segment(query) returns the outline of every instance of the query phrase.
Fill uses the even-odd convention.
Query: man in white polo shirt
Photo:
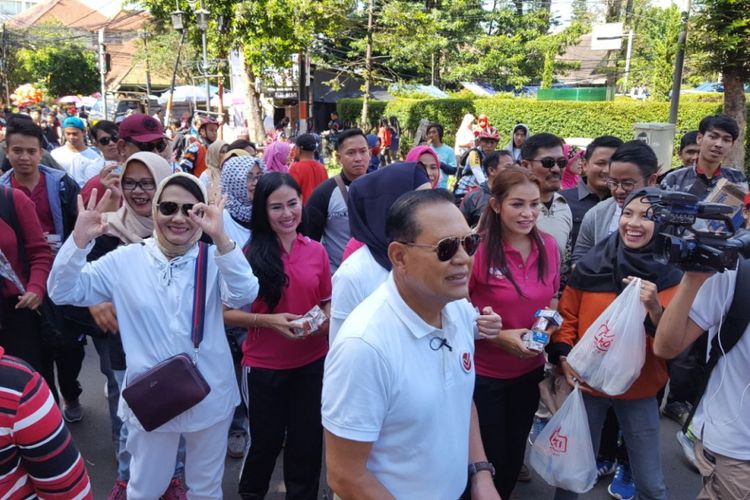
[[[337,335],[326,361],[322,402],[322,415],[326,439],[326,461],[329,484],[341,498],[400,498],[457,500],[465,490],[469,475],[472,499],[500,499],[492,482],[493,466],[486,461],[472,398],[474,383],[474,336],[489,337],[499,334],[501,318],[488,307],[479,317],[466,298],[474,253],[479,244],[449,194],[441,189],[409,192],[398,199],[389,210],[385,229],[390,242],[388,252],[393,268],[387,280],[352,312]]]

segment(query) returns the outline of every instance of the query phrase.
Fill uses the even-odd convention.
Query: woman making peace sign
[[[223,217],[224,199],[217,205],[205,205],[206,191],[196,178],[179,172],[164,179],[157,189],[152,210],[155,224],[154,236],[140,243],[120,247],[92,263],[86,263],[86,256],[93,246],[93,240],[105,232],[107,225],[102,215],[110,195],[109,190],[97,205],[92,200],[86,208],[79,196],[79,215],[72,235],[61,248],[48,281],[49,295],[55,303],[83,306],[112,302],[117,312],[120,332],[128,364],[125,385],[160,362],[177,354],[193,352],[191,333],[196,258],[199,252],[198,241],[204,230],[217,245],[208,252],[204,333],[197,359],[198,368],[210,387],[210,392],[201,402],[151,432],[145,431],[124,400],[120,400],[119,416],[129,424],[127,448],[131,455],[131,475],[126,495],[130,500],[160,498],[171,478],[180,434],[186,441],[186,480],[192,499],[220,498],[228,429],[234,409],[240,400],[222,318],[222,304],[235,309],[251,303],[257,295],[258,283],[240,249],[224,232]]]

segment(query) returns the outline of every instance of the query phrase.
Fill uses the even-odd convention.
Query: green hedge
[[[666,122],[669,115],[669,102],[622,100],[601,102],[544,101],[503,97],[475,99],[396,99],[392,101],[371,101],[370,117],[373,124],[381,116],[397,116],[405,132],[402,141],[402,149],[411,147],[412,136],[422,118],[440,122],[445,128],[444,142],[450,145],[454,144],[455,132],[465,113],[486,114],[501,134],[500,146],[504,146],[509,141],[512,128],[519,122],[527,124],[532,133],[546,131],[564,137],[594,137],[607,134],[629,140],[633,138],[633,124],[645,122]],[[702,117],[722,111],[722,102],[703,102],[702,97],[689,97],[681,100],[678,114],[676,146],[684,133],[696,129]],[[361,110],[361,99],[341,99],[337,105],[340,117],[357,121]],[[746,165],[750,167],[750,148],[746,148]]]

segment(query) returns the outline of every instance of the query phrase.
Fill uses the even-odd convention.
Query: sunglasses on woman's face
[[[103,146],[107,146],[112,143],[116,143],[119,139],[115,136],[107,136],[97,139],[98,144],[102,145]]]
[[[152,142],[147,142],[147,143],[135,141],[130,139],[126,139],[126,141],[134,145],[142,152],[155,152],[162,153],[167,147],[167,142],[163,140]]]
[[[182,204],[181,205],[175,202],[165,201],[157,204],[158,212],[165,216],[171,216],[177,213],[180,209],[185,217],[189,217],[189,213],[193,208],[195,204],[192,203]]]
[[[448,237],[440,240],[434,245],[430,245],[402,242],[401,243],[408,246],[428,249],[436,252],[439,261],[444,262],[451,260],[458,251],[460,246],[464,246],[463,247],[468,256],[473,256],[479,247],[481,240],[481,235],[474,233],[463,237]]]

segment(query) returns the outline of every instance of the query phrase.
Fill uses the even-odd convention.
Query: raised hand
[[[211,204],[199,203],[194,205],[190,212],[189,216],[192,221],[202,229],[205,233],[209,235],[220,250],[220,253],[226,253],[221,251],[222,247],[228,243],[229,239],[224,230],[223,215],[224,206],[227,200],[227,195],[223,195],[217,205]]]
[[[108,189],[100,201],[96,203],[97,190],[93,189],[87,206],[84,206],[83,198],[79,193],[78,198],[78,215],[73,232],[74,243],[81,249],[85,248],[89,242],[105,233],[108,228],[103,215],[107,210],[108,204],[112,192]]]

